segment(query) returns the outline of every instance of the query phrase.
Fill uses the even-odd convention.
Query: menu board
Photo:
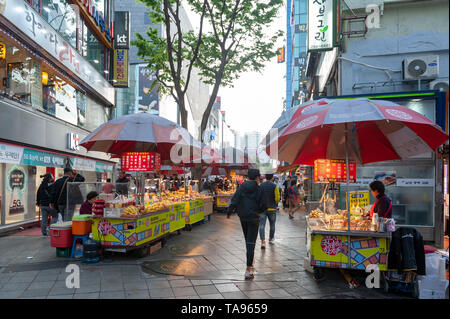
[[[121,167],[123,171],[160,171],[161,167],[160,153],[148,152],[128,152],[122,154],[121,159]]]
[[[341,183],[347,181],[346,170],[346,165],[345,160],[333,160],[319,159],[314,162],[314,182],[336,182]],[[354,183],[356,182],[356,163],[353,161],[349,161],[349,182]]]

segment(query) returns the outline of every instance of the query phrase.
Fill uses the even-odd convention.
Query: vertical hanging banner
[[[114,49],[129,49],[130,41],[130,28],[129,11],[116,11],[114,14]]]
[[[113,70],[113,87],[120,87],[124,88],[129,87],[128,78],[128,49],[114,49]]]
[[[339,10],[340,0],[308,0],[308,51],[314,51],[331,50],[339,44],[340,31],[339,26]]]
[[[280,63],[284,63],[285,61],[285,47],[280,47],[282,48],[278,48],[277,62]]]

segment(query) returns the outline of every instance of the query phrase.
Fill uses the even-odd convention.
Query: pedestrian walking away
[[[287,194],[288,192],[288,199],[289,207],[288,205],[289,218],[292,219],[294,218],[294,214],[298,206],[299,195],[300,195],[298,190],[296,178],[291,180],[291,185],[288,189]]]
[[[260,215],[267,210],[265,195],[263,189],[259,186],[260,178],[260,173],[258,169],[250,169],[248,172],[248,176],[249,180],[243,183],[237,190],[232,198],[230,206],[228,210],[227,217],[229,217],[235,210],[239,216],[246,243],[247,266],[245,274],[245,279],[250,279],[254,278],[254,266],[253,268],[254,253],[258,232],[260,220]]]
[[[278,204],[280,200],[280,194],[279,187],[273,181],[273,174],[266,174],[266,181],[260,185],[263,190],[265,195],[267,210],[261,214],[260,219],[260,230],[261,248],[265,249],[266,245],[265,240],[265,227],[267,219],[269,220],[270,229],[269,234],[269,244],[273,244],[274,242],[275,229],[276,215],[278,211]]]
[[[54,179],[52,174],[48,173],[40,176],[43,179],[38,189],[36,197],[36,205],[40,206],[42,219],[41,220],[41,231],[43,236],[47,236],[47,230],[49,215],[51,219],[50,225],[57,222],[57,212],[50,207],[52,199],[53,193],[53,187]]]
[[[288,190],[291,184],[291,177],[292,176],[288,175],[286,180],[284,181],[283,185],[284,189],[284,193],[283,208],[287,209],[289,207]]]

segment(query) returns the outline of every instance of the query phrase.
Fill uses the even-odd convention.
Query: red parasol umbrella
[[[164,163],[171,162],[173,157],[177,156],[176,152],[173,152],[172,146],[200,148],[201,144],[192,137],[187,130],[173,122],[161,117],[147,113],[139,113],[119,117],[101,125],[84,139],[80,144],[89,151],[98,151],[118,155],[125,152],[157,152],[161,154],[161,159]]]
[[[393,160],[401,160],[433,151],[447,140],[448,136],[434,123],[422,115],[403,106],[388,101],[361,99],[354,99],[350,100],[321,100],[316,103],[299,108],[278,140],[278,160],[286,161],[292,164],[300,164],[313,165],[315,159],[345,159],[348,151],[348,159],[353,160],[360,164]],[[270,154],[273,158],[276,154]]]

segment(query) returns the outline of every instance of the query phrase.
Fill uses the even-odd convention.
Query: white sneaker
[[[269,239],[269,244],[272,245],[274,244],[274,239]]]
[[[254,272],[252,268],[249,272],[249,270],[246,270],[245,275],[245,279],[248,280],[253,279],[254,277]]]
[[[263,242],[261,242],[261,249],[265,249],[266,247],[265,241]]]

